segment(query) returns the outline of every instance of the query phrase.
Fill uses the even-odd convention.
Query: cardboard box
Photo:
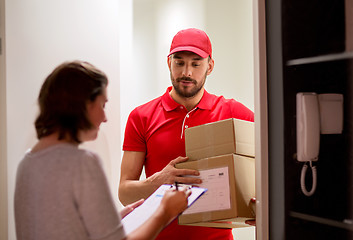
[[[224,220],[226,222],[216,223],[217,227],[232,227],[226,219],[233,218],[238,225],[248,219],[253,219],[255,214],[250,204],[251,198],[255,197],[255,158],[232,154],[218,156],[202,159],[195,161],[189,161],[177,164],[175,168],[196,169],[200,171],[203,182],[200,187],[208,188],[207,192],[179,217],[179,224],[191,224],[201,226],[212,223],[205,223],[212,221]]]
[[[188,156],[190,161],[216,156],[235,153],[241,155],[253,157],[255,156],[255,143],[254,123],[247,121],[232,118],[230,119],[224,120],[189,128],[185,130],[185,138],[186,156]]]
[[[188,224],[183,224],[181,225],[194,226],[208,227],[221,228],[236,228],[249,227],[254,226],[246,222],[248,220],[255,220],[255,218],[251,219],[247,218],[243,218],[237,217],[239,218],[234,218],[221,220],[205,222],[201,222]]]

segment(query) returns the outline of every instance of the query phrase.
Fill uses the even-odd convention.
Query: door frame
[[[8,239],[8,205],[7,174],[7,140],[6,121],[7,123],[6,114],[7,110],[6,105],[6,69],[5,34],[5,0],[0,0],[0,134],[0,197],[0,239]]]
[[[254,82],[255,112],[255,151],[256,161],[255,163],[256,179],[256,240],[269,239],[269,190],[268,167],[268,124],[267,89],[267,74],[266,51],[266,28],[265,5],[265,0],[254,0],[253,5],[254,42]]]

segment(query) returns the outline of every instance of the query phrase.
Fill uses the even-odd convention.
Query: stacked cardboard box
[[[206,177],[203,181],[202,187],[206,187],[210,190],[196,202],[179,217],[179,224],[214,227],[232,228],[248,226],[244,221],[255,217],[255,213],[251,205],[251,199],[255,197],[255,158],[254,135],[254,123],[236,119],[228,119],[220,121],[186,129],[185,134],[185,140],[186,154],[189,158],[188,161],[176,165],[177,168],[198,169],[202,174],[201,178]]]

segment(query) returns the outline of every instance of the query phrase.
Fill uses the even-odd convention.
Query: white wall
[[[33,124],[37,111],[36,99],[41,85],[45,77],[59,64],[64,61],[78,59],[89,61],[105,72],[110,80],[108,92],[109,102],[107,106],[108,123],[103,126],[97,142],[86,145],[98,152],[104,158],[104,165],[112,186],[112,190],[115,196],[118,178],[118,168],[121,156],[120,152],[119,81],[119,50],[118,1],[106,0],[102,1],[88,0],[62,0],[58,1],[38,0],[25,1],[17,0],[6,0],[6,15],[5,19],[6,29],[6,120],[7,135],[6,140],[7,146],[8,204],[9,239],[15,239],[13,209],[13,196],[17,166],[27,148],[31,147],[36,142]]]
[[[213,45],[215,64],[214,70],[206,83],[206,89],[218,95],[222,95],[228,98],[233,98],[243,103],[252,110],[254,110],[254,70],[253,39],[253,15],[252,13],[253,1],[247,0],[219,0],[215,1],[211,0],[206,0],[206,29],[211,39]]]

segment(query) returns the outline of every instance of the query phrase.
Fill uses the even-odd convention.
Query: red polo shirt
[[[137,151],[146,152],[145,166],[146,178],[161,170],[172,160],[180,156],[185,156],[185,144],[184,131],[186,128],[230,118],[235,118],[250,121],[254,121],[254,113],[242,104],[232,99],[226,99],[222,96],[216,96],[205,91],[201,100],[195,108],[188,112],[185,107],[175,102],[170,96],[171,87],[169,87],[164,95],[153,100],[134,109],[130,114],[125,131],[125,137],[123,147],[123,151]],[[231,230],[201,227],[182,226],[177,224],[177,220],[175,220],[161,232],[157,239],[226,239],[233,239]]]

